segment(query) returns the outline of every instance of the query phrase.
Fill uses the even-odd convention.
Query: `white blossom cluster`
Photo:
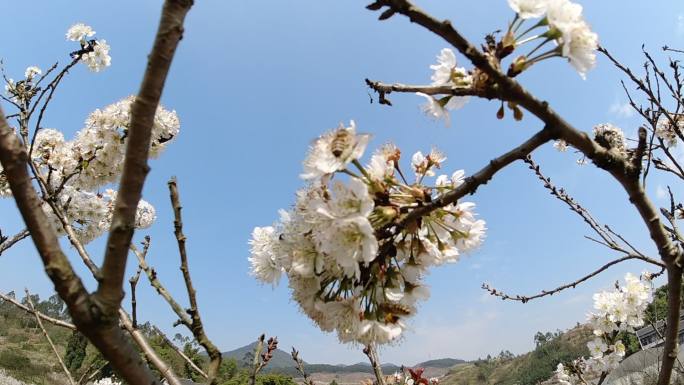
[[[672,147],[676,146],[678,137],[679,137],[677,131],[679,131],[679,134],[684,134],[684,114],[678,114],[670,113],[670,118],[664,115],[659,118],[656,125],[656,134],[658,138],[662,139],[667,147]]]
[[[466,88],[471,88],[473,81],[472,75],[463,68],[457,66],[456,59],[454,52],[448,48],[443,48],[437,58],[437,64],[429,66],[433,71],[431,78],[433,86],[448,86]],[[421,107],[425,114],[436,120],[444,120],[447,127],[450,123],[450,117],[448,111],[462,108],[468,100],[469,96],[457,96],[447,95],[439,98],[417,91],[416,95],[426,98],[426,103]]]
[[[42,75],[42,70],[36,66],[30,66],[25,69],[24,79],[16,82],[12,78],[6,79],[6,83],[4,88],[7,96],[10,100],[20,105],[25,105],[37,92],[36,84],[39,76]]]
[[[46,179],[52,189],[58,193],[54,202],[64,213],[68,222],[73,226],[80,241],[86,244],[109,230],[117,191],[106,189],[102,194],[99,189],[117,181],[123,170],[123,165],[131,116],[131,106],[136,97],[131,96],[90,114],[85,123],[85,127],[78,132],[73,140],[65,141],[63,134],[56,129],[44,128],[37,132],[31,157],[38,170]],[[157,156],[178,133],[180,128],[179,120],[175,111],[169,111],[160,106],[155,114],[150,151],[151,158]],[[148,228],[156,218],[154,207],[141,199],[136,214],[136,228]],[[63,236],[65,230],[60,221],[48,204],[44,203],[44,209],[57,232]],[[12,196],[7,181],[0,166],[0,196],[6,197]]]
[[[608,150],[614,150],[623,156],[627,156],[627,146],[624,132],[620,128],[609,123],[602,123],[593,127],[594,140],[603,147]],[[561,139],[553,142],[553,147],[560,152],[566,152],[569,147],[568,143]],[[576,160],[577,164],[581,166],[586,164],[588,161],[585,155]]]
[[[625,277],[625,285],[609,292],[605,291],[593,295],[595,312],[588,314],[588,320],[593,330],[595,338],[587,343],[590,355],[587,359],[583,357],[566,365],[559,363],[554,375],[555,382],[564,385],[574,385],[583,383],[583,379],[597,378],[603,373],[608,373],[616,368],[625,355],[625,346],[618,337],[619,332],[634,332],[635,328],[643,326],[645,313],[651,297],[651,282],[649,273],[642,274],[640,278],[628,273]]]
[[[80,43],[81,47],[80,60],[87,65],[90,70],[94,72],[98,72],[111,65],[111,57],[109,54],[110,47],[105,40],[87,39],[94,36],[96,32],[89,26],[82,23],[78,23],[71,26],[66,33],[66,39],[70,41],[75,41]]]
[[[546,32],[524,40],[516,39],[516,46],[536,39],[554,40],[558,47],[551,55],[539,55],[538,59],[542,60],[548,57],[559,55],[567,58],[571,64],[584,79],[587,72],[595,66],[596,60],[595,52],[598,47],[598,35],[592,31],[582,15],[582,6],[567,0],[508,0],[509,5],[517,14],[517,19],[523,20],[535,18],[543,18],[532,29],[536,27],[547,27]]]
[[[105,378],[103,378],[95,382],[93,385],[122,385],[122,383],[113,379],[109,377]]]
[[[602,146],[610,150],[614,149],[624,154],[625,148],[625,137],[623,132],[620,128],[609,123],[597,124],[593,129],[594,139]]]
[[[464,180],[464,171],[457,171],[450,178],[442,174],[429,186],[425,178],[431,178],[447,157],[435,149],[426,156],[419,152],[413,155],[411,163],[415,176],[415,181],[409,184],[399,166],[401,152],[393,144],[386,144],[374,152],[366,166],[359,162],[371,137],[357,132],[353,122],[320,136],[311,146],[301,176],[309,184],[297,193],[293,209],[281,212],[280,221],[272,226],[255,228],[250,242],[252,274],[262,282],[276,284],[283,272],[287,275],[293,298],[305,313],[324,331],[336,331],[341,342],[375,343],[382,344],[398,339],[405,327],[404,320],[415,313],[417,301],[429,297],[429,290],[422,281],[431,266],[458,261],[459,255],[478,246],[484,238],[485,222],[475,218],[474,203],[463,202],[446,206],[416,220],[401,224],[401,219],[434,198],[458,187]]]

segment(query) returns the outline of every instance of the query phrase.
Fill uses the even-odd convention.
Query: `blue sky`
[[[400,16],[382,23],[358,1],[234,1],[198,0],[188,17],[185,36],[180,45],[163,96],[164,105],[179,112],[182,133],[160,158],[154,161],[143,196],[157,208],[158,220],[152,228],[135,234],[139,241],[146,234],[153,236],[149,259],[166,285],[179,298],[184,298],[166,183],[172,175],[178,176],[192,271],[207,332],[223,350],[248,344],[261,333],[278,336],[284,350],[295,345],[308,362],[349,363],[365,360],[359,347],[340,345],[333,335],[321,333],[291,302],[285,282],[275,289],[259,285],[248,273],[248,240],[253,227],[271,224],[277,217],[277,210],[291,205],[307,147],[312,139],[341,122],[355,119],[360,131],[373,133],[371,148],[392,140],[407,154],[437,146],[449,156],[444,171],[464,169],[470,174],[541,128],[539,121],[527,115],[522,122],[495,119],[498,104],[475,99],[453,115],[450,129],[429,120],[418,109],[422,99],[412,95],[392,95],[393,108],[371,104],[363,78],[410,83],[428,83],[434,57],[446,43]],[[489,229],[484,246],[458,263],[435,269],[427,279],[433,296],[423,304],[401,343],[381,350],[383,360],[410,365],[428,359],[446,357],[470,359],[507,349],[517,354],[531,349],[535,332],[569,328],[586,317],[593,292],[606,288],[629,271],[639,273],[646,265],[625,262],[579,288],[527,304],[503,302],[488,296],[480,287],[483,281],[505,291],[528,294],[572,280],[608,261],[612,254],[582,237],[590,233],[581,220],[550,196],[522,163],[504,170],[472,198]],[[97,75],[80,66],[73,70],[61,87],[44,122],[69,136],[81,128],[88,113],[137,91],[158,19],[161,1],[71,1],[67,3],[44,0],[5,3],[7,17],[0,26],[0,56],[10,77],[20,78],[29,64],[47,68],[56,60],[65,63],[74,44],[64,41],[64,33],[75,21],[89,24],[111,45],[112,67]],[[519,80],[579,128],[589,130],[597,123],[610,122],[633,134],[640,123],[625,107],[619,73],[601,56],[585,82],[560,58],[540,64]],[[642,43],[662,59],[661,45],[684,48],[684,3],[675,0],[651,2],[609,0],[584,3],[586,17],[604,45],[625,63],[639,69]],[[558,153],[548,145],[534,153],[546,172],[603,221],[652,254],[653,250],[643,227],[625,195],[606,174],[589,166],[577,167],[574,153]],[[505,1],[469,2],[426,0],[418,3],[438,17],[451,19],[456,27],[476,43],[486,34],[504,27],[513,15]],[[0,291],[21,290],[26,286],[45,297],[53,290],[32,244],[26,241],[0,256]],[[152,321],[173,334],[174,318],[165,303],[141,280],[139,318]],[[1,200],[0,228],[9,235],[23,226],[12,200]],[[656,203],[666,204],[659,192],[669,179],[653,177],[648,188]],[[87,246],[96,260],[101,261],[103,245],[101,239]],[[87,276],[70,247],[65,243],[80,271]]]

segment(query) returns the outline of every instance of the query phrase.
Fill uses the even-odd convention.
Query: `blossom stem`
[[[528,60],[529,65],[533,65],[532,64],[542,60],[547,59],[552,57],[561,56],[556,47],[555,49],[548,51]]]
[[[408,183],[398,164],[399,163],[395,163],[395,168],[400,176],[404,184],[408,185]]]
[[[521,41],[517,41],[517,39],[521,37],[516,38],[516,46],[519,46],[534,40],[545,36],[542,34],[537,34],[539,35],[532,36],[525,39]]]
[[[516,37],[516,40],[521,38],[533,30],[544,25],[540,22],[537,23],[526,30]],[[523,24],[521,22],[518,27],[519,27]],[[517,28],[516,29],[517,31]]]
[[[534,53],[540,48],[550,41],[552,40],[549,38],[548,38],[542,42],[533,49],[526,55],[528,57],[532,55]]]
[[[358,160],[359,159],[355,159],[351,161],[369,182],[371,179],[369,175],[363,166]]]
[[[520,27],[523,24],[524,20],[520,19],[518,14],[516,13],[515,17],[514,18],[509,25],[509,31],[516,32]],[[515,24],[518,23],[517,25]]]
[[[362,179],[361,176],[360,176],[352,171],[351,171],[347,169],[342,169],[341,172],[356,178],[361,179]]]

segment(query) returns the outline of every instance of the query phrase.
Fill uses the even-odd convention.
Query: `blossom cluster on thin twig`
[[[416,209],[459,186],[464,181],[464,171],[458,170],[452,176],[442,175],[432,179],[445,160],[445,155],[434,149],[427,155],[417,151],[410,160],[415,179],[409,183],[400,165],[401,151],[392,144],[384,145],[374,152],[366,166],[359,162],[370,140],[370,135],[356,133],[356,125],[352,121],[349,127],[342,126],[315,139],[304,162],[303,177],[309,184],[298,192],[294,208],[289,211],[281,211],[281,220],[273,226],[255,228],[250,243],[252,272],[260,281],[276,284],[283,271],[287,274],[293,297],[303,310],[323,331],[336,331],[341,342],[387,343],[399,337],[406,326],[403,320],[415,314],[417,302],[428,298],[429,290],[422,280],[430,267],[458,260],[460,254],[473,249],[482,242],[486,228],[484,221],[475,218],[474,203],[462,202],[446,206],[407,224],[401,224],[401,219]]]
[[[131,107],[136,97],[130,96],[102,109],[97,109],[88,116],[83,127],[72,140],[66,140],[61,131],[39,125],[46,103],[40,111],[40,115],[33,138],[25,137],[25,146],[36,172],[43,177],[52,194],[43,204],[45,212],[58,233],[64,236],[65,230],[60,217],[50,207],[51,202],[59,208],[81,242],[86,243],[100,236],[110,228],[116,191],[105,188],[117,181],[123,170],[123,163],[131,117]],[[43,71],[35,65],[26,68],[24,80],[15,82],[11,79],[6,79],[5,92],[20,110],[20,123],[23,131],[28,132],[28,121],[43,96],[39,84],[42,80]],[[81,50],[71,55],[87,64],[91,70],[96,72],[109,65],[110,59],[103,50],[108,50],[105,40],[87,40],[95,34],[90,26],[81,23],[71,26],[66,35],[67,39],[81,43]],[[156,157],[179,132],[180,124],[177,113],[159,106],[153,122],[150,156]],[[154,207],[146,201],[140,200],[136,216],[136,228],[148,228],[156,218]],[[0,166],[0,197],[12,197],[9,184]],[[55,88],[64,72],[58,75],[48,87]]]
[[[590,357],[582,357],[567,364],[559,363],[553,377],[554,382],[564,385],[586,384],[591,379],[603,376],[616,368],[625,355],[625,346],[619,338],[621,332],[633,333],[637,327],[643,326],[645,322],[645,313],[651,297],[651,276],[648,272],[637,277],[629,273],[625,277],[625,286],[618,286],[612,291],[605,291],[594,294],[594,311],[588,315],[588,320],[596,338],[586,343],[590,353]]]
[[[534,64],[555,57],[565,57],[578,72],[582,78],[586,78],[586,73],[594,67],[596,62],[596,51],[598,47],[598,35],[592,31],[582,15],[582,6],[567,0],[508,0],[509,5],[517,13],[500,42],[495,43],[493,35],[488,37],[490,59],[500,67],[502,59],[510,55],[527,43],[537,43],[528,53],[517,56],[511,63],[508,72],[508,76],[516,76],[529,68]],[[431,86],[450,86],[452,91],[460,89],[475,92],[486,87],[489,79],[477,69],[469,70],[457,66],[456,57],[451,48],[443,48],[437,58],[437,63],[429,67],[433,70]],[[426,102],[421,108],[430,117],[436,120],[444,120],[447,126],[450,122],[449,111],[461,108],[468,101],[468,96],[459,96],[450,94],[440,95],[432,95],[416,91],[416,95],[426,98]],[[514,113],[516,119],[522,119],[522,111],[515,104],[509,103],[509,107]],[[526,28],[522,28],[528,19],[541,19]],[[504,111],[502,106],[497,116],[502,118]],[[541,48],[552,45],[545,51]],[[535,34],[539,29],[543,30]]]

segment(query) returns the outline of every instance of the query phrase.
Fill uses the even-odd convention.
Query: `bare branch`
[[[169,365],[161,359],[150,345],[141,331],[133,327],[131,320],[123,309],[119,309],[119,317],[121,321],[121,325],[126,329],[136,343],[141,349],[146,358],[153,366],[159,370],[163,377],[167,380],[169,385],[182,385],[182,384]],[[153,384],[158,385],[156,384],[162,385],[163,384],[155,379],[153,380]],[[141,383],[140,385],[145,385]]]
[[[446,86],[418,85],[406,85],[398,83],[390,84],[365,79],[366,85],[379,94],[379,103],[391,106],[392,104],[385,96],[393,92],[404,93],[412,93],[419,92],[430,95],[474,96],[483,98],[490,99],[498,98],[498,94],[489,89],[479,89],[458,87]]]
[[[177,47],[183,35],[183,20],[193,4],[193,0],[166,0],[163,6],[161,18],[152,50],[149,56],[146,71],[139,91],[131,108],[131,119],[120,187],[116,200],[102,268],[102,278],[93,299],[101,305],[105,316],[114,319],[124,296],[122,288],[129,246],[133,235],[137,207],[141,198],[142,190],[149,167],[147,163],[154,119],[167,75]]]
[[[366,346],[363,350],[364,354],[366,354],[370,362],[374,372],[376,378],[375,385],[385,385],[385,381],[378,355],[375,345],[371,344]]]
[[[574,281],[551,290],[543,290],[537,294],[528,296],[518,295],[510,295],[496,289],[485,283],[482,284],[482,289],[486,290],[492,295],[500,298],[503,300],[510,300],[519,301],[523,303],[539,298],[552,295],[564,290],[571,288],[576,288],[576,286],[599,274],[612,266],[628,260],[635,259],[641,260],[655,265],[664,268],[664,264],[658,261],[638,255],[632,254],[614,260],[604,265],[598,269]]]
[[[674,49],[667,46],[664,46],[662,47],[663,51],[669,51],[679,53],[684,53],[684,50]]]
[[[178,347],[171,341],[169,339],[162,331],[155,326],[153,326],[154,331],[161,337],[166,344],[170,347],[185,361],[199,374],[206,379],[208,379],[208,375],[200,368]]]
[[[176,315],[179,317],[178,324],[182,324],[191,330],[192,324],[192,320],[184,309],[172,296],[158,278],[155,270],[148,265],[143,255],[135,246],[131,244],[130,248],[134,253],[138,259],[139,267],[145,272],[150,284],[157,292],[170,306]]]
[[[595,232],[602,238],[606,246],[614,250],[622,250],[615,240],[611,236],[611,235],[602,228],[601,224],[596,221],[586,208],[585,208],[576,201],[562,188],[558,189],[551,181],[551,179],[545,176],[542,172],[538,164],[535,163],[531,156],[528,155],[524,160],[529,166],[529,167],[543,183],[543,186],[555,197],[566,204],[571,210],[579,215],[589,226]]]
[[[131,289],[131,311],[132,321],[133,327],[137,329],[137,308],[136,287],[140,277],[143,268],[139,266],[136,272],[129,280],[130,285]],[[144,260],[146,256],[149,249],[150,243],[150,237],[146,235],[143,245],[143,249],[140,257]]]
[[[76,330],[76,326],[68,322],[51,317],[44,314],[26,306],[12,298],[0,292],[0,298],[4,301],[8,302],[23,310],[57,326],[67,328],[72,330]]]
[[[0,242],[0,255],[15,244],[24,239],[30,235],[29,231],[26,228],[13,236],[9,238],[4,239],[4,241]]]
[[[196,295],[189,270],[186,248],[186,238],[183,232],[183,226],[181,212],[182,208],[179,196],[176,179],[172,178],[168,183],[171,203],[174,211],[174,233],[177,240],[181,263],[180,270],[182,271],[191,307],[185,311],[191,316],[191,322],[188,326],[198,343],[205,348],[210,359],[208,370],[208,379],[213,384],[216,380],[216,376],[220,367],[222,358],[220,350],[213,344],[206,334],[203,325],[197,304]]]
[[[305,371],[304,364],[303,360],[299,357],[299,353],[293,346],[292,349],[291,356],[295,364],[297,370],[302,376],[304,385],[315,385],[314,381],[311,378],[309,374]]]
[[[264,346],[265,334],[263,334],[257,339],[257,344],[254,351],[254,355],[253,359],[252,370],[250,374],[250,385],[256,385],[256,378],[258,374],[270,361],[273,355],[273,353],[277,348],[278,340],[277,342],[277,337],[270,337],[266,343],[266,351],[262,353]]]
[[[76,385],[76,384],[71,373],[66,366],[60,355],[60,354],[44,326],[42,322],[41,317],[37,314],[28,289],[25,289],[26,296],[29,307],[34,315],[39,326],[50,346],[59,363],[67,377],[68,380],[71,385]]]

